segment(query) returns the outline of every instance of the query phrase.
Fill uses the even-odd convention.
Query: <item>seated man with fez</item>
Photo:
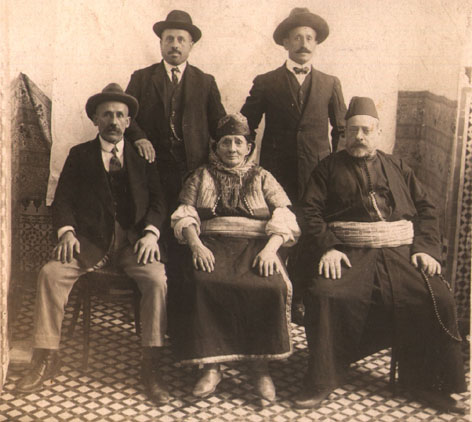
[[[142,294],[140,307],[141,311],[143,356],[142,365],[142,379],[150,397],[156,403],[168,402],[169,398],[167,391],[158,381],[154,372],[158,346],[163,346],[166,329],[166,303],[167,283],[164,265],[161,261],[158,243],[161,225],[166,217],[167,210],[156,167],[140,157],[131,144],[124,140],[123,133],[139,110],[136,98],[124,93],[119,84],[111,83],[101,92],[89,98],[86,105],[87,115],[98,129],[98,136],[93,140],[74,146],[70,151],[60,176],[52,207],[53,225],[57,231],[58,243],[54,250],[54,259],[48,262],[39,272],[34,320],[34,350],[31,370],[17,383],[17,392],[32,392],[41,389],[45,381],[54,377],[60,368],[59,346],[64,310],[72,287],[81,275],[100,268],[110,262],[122,268],[126,274],[134,280]]]
[[[318,406],[337,387],[343,384],[349,364],[393,344],[399,367],[399,382],[417,399],[441,411],[464,412],[451,394],[466,391],[465,377],[453,297],[448,284],[441,275],[439,234],[435,209],[412,171],[402,160],[377,150],[380,138],[378,114],[371,98],[353,97],[346,115],[346,148],[322,160],[312,174],[304,198],[305,233],[308,237],[311,250],[307,251],[314,274],[306,290],[305,304],[306,308],[305,326],[309,350],[309,359],[304,390],[295,402],[298,407],[309,408]]]

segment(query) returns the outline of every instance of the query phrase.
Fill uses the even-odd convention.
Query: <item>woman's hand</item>
[[[191,245],[192,257],[194,267],[198,270],[199,269],[206,272],[212,272],[215,267],[215,258],[211,250],[204,245],[201,241],[200,244]]]
[[[192,252],[192,259],[195,269],[200,270],[207,272],[212,272],[215,267],[215,258],[211,250],[204,245],[198,235],[195,225],[191,225],[182,229],[182,235],[186,240]]]
[[[259,271],[259,275],[264,276],[271,276],[275,273],[280,273],[282,269],[281,267],[281,263],[277,255],[277,251],[283,243],[283,237],[280,235],[272,234],[267,242],[265,246],[256,256],[252,264],[252,268],[258,267]]]
[[[257,254],[252,264],[252,268],[258,267],[259,275],[267,277],[267,276],[271,276],[275,273],[281,273],[281,264],[276,252],[264,248]]]

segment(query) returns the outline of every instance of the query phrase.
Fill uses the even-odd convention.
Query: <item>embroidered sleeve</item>
[[[181,204],[171,216],[171,226],[174,230],[174,234],[179,243],[183,244],[187,243],[182,233],[183,229],[194,224],[198,235],[200,235],[200,219],[198,215],[197,210],[191,205]]]
[[[295,215],[286,207],[275,208],[272,214],[271,219],[267,222],[265,230],[267,235],[270,236],[274,234],[282,236],[284,242],[283,246],[288,247],[293,246],[297,241],[301,233]]]
[[[290,206],[291,202],[283,189],[272,174],[266,170],[262,170],[261,177],[262,175],[262,185],[263,193],[265,200],[269,206],[270,210],[277,208]]]
[[[179,202],[182,204],[191,205],[195,207],[197,203],[198,196],[202,180],[203,168],[200,167],[192,173],[188,177],[185,181],[179,196]]]

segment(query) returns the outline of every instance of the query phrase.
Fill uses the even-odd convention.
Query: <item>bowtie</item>
[[[299,67],[294,67],[293,69],[296,75],[297,74],[308,74],[309,70],[309,67],[306,66],[301,68]]]

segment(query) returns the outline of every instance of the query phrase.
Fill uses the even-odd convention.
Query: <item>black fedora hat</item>
[[[166,29],[181,29],[186,30],[192,35],[193,42],[197,42],[201,38],[202,34],[199,28],[193,24],[192,20],[190,16],[187,12],[179,10],[172,10],[167,16],[165,21],[158,22],[153,25],[153,29],[157,36],[161,39],[162,32]]]
[[[274,41],[279,45],[283,45],[283,41],[287,36],[290,30],[296,27],[305,26],[313,28],[316,32],[316,39],[319,45],[329,36],[329,27],[326,21],[321,17],[312,13],[306,8],[293,8],[288,17],[279,24],[273,34]]]
[[[85,107],[86,111],[88,117],[92,120],[96,109],[98,105],[104,102],[113,101],[121,102],[128,105],[129,115],[132,119],[136,116],[139,108],[138,102],[135,97],[125,93],[119,84],[115,83],[110,83],[103,89],[101,93],[96,94],[92,96],[88,99]]]

